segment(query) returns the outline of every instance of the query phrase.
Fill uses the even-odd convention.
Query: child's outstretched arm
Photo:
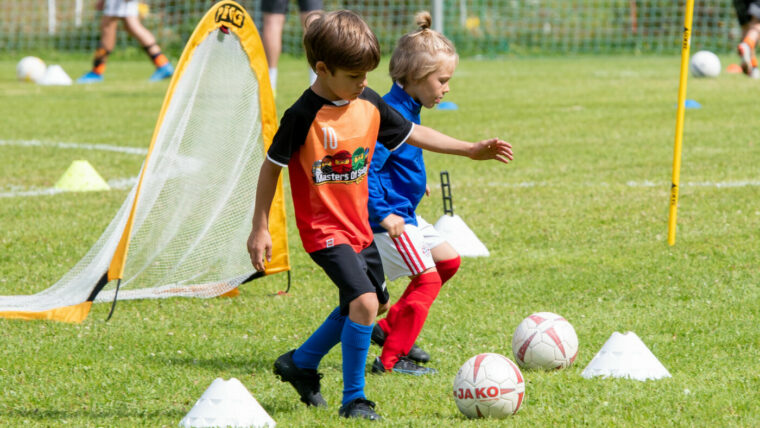
[[[254,212],[252,223],[252,229],[247,242],[247,246],[251,259],[252,264],[257,271],[264,271],[265,267],[265,263],[271,261],[272,253],[272,241],[268,228],[269,214],[281,168],[280,166],[266,159],[262,164],[258,181]]]
[[[453,138],[431,128],[420,125],[416,125],[407,140],[408,143],[426,150],[441,153],[465,156],[475,160],[481,160],[494,159],[504,163],[507,163],[513,159],[512,145],[497,138],[493,138],[473,143],[467,142]]]

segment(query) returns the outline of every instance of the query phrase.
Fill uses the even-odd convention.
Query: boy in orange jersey
[[[377,93],[367,87],[367,73],[377,67],[380,60],[379,44],[374,34],[363,20],[353,12],[343,10],[327,13],[316,13],[308,18],[304,41],[307,58],[318,79],[285,113],[260,172],[251,231],[247,244],[253,266],[261,272],[271,257],[272,243],[268,228],[268,215],[282,166],[288,168],[296,221],[304,248],[337,286],[339,294],[339,304],[313,334],[298,348],[281,355],[274,363],[274,373],[293,386],[307,405],[327,406],[320,392],[319,363],[332,347],[341,342],[343,361],[343,398],[338,415],[349,418],[381,419],[364,393],[365,367],[375,316],[387,310],[389,298],[385,285],[383,268],[368,220],[367,172],[377,141],[392,151],[406,142],[422,148],[444,153],[457,154],[479,160],[494,159],[507,163],[512,159],[511,145],[497,138],[470,143],[453,138],[426,127],[413,124],[387,105]]]
[[[127,31],[140,42],[156,68],[149,80],[156,81],[171,77],[174,71],[172,65],[157,44],[154,36],[141,22],[139,16],[139,0],[98,0],[95,7],[103,12],[100,25],[100,42],[94,56],[93,67],[89,72],[77,79],[77,83],[85,84],[102,82],[108,57],[116,45],[116,34],[119,21],[123,21]]]
[[[742,41],[737,47],[737,51],[741,59],[741,65],[743,72],[752,78],[756,79],[760,78],[760,71],[755,53],[755,49],[757,42],[760,37],[760,0],[734,0],[734,7],[736,11],[738,20],[742,28],[743,37]]]

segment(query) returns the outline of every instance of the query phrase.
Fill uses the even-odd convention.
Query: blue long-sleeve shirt
[[[374,233],[387,231],[379,223],[390,214],[395,214],[402,217],[406,224],[417,225],[415,210],[425,193],[426,187],[426,174],[422,150],[409,144],[404,144],[391,152],[381,144],[376,143],[374,155],[371,162],[368,176],[369,196],[368,208],[370,224]],[[383,98],[386,102],[407,119],[416,124],[420,124],[420,112],[422,106],[404,91],[398,84],[394,83],[389,91]]]

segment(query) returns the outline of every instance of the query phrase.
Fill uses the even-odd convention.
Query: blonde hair
[[[315,70],[317,61],[323,61],[332,73],[336,69],[370,71],[377,67],[380,60],[380,52],[379,43],[376,36],[360,16],[349,10],[339,10],[327,13],[319,11],[310,14],[305,18],[306,28],[303,38],[304,47],[309,65]]]
[[[458,56],[452,42],[442,34],[431,29],[432,18],[429,12],[423,11],[416,14],[415,19],[418,29],[406,34],[399,39],[392,55],[389,68],[389,73],[392,80],[404,84],[421,81],[438,69],[443,59],[453,57],[458,63]]]

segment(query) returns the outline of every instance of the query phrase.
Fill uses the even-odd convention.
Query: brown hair
[[[326,13],[322,12],[313,12],[305,18],[306,28],[303,39],[304,47],[309,64],[314,70],[318,61],[324,62],[332,73],[336,69],[370,71],[377,67],[380,60],[380,52],[379,43],[375,35],[361,17],[352,11],[343,10]]]
[[[431,29],[432,18],[429,12],[423,11],[416,14],[415,19],[418,29],[406,34],[399,39],[392,55],[389,67],[389,73],[392,80],[404,84],[422,80],[438,69],[443,56],[448,57],[453,55],[458,62],[458,56],[452,42],[442,34]]]

